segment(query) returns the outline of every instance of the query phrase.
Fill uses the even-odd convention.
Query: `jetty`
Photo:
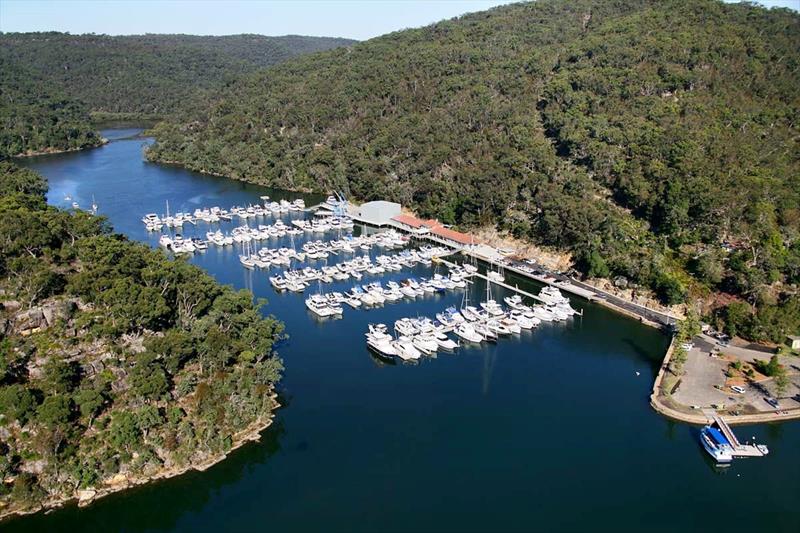
[[[769,454],[768,446],[747,443],[743,444],[740,442],[727,422],[718,414],[712,410],[704,410],[703,412],[706,416],[710,425],[717,427],[730,444],[732,449],[732,453],[734,457],[763,457]]]
[[[490,278],[482,273],[476,272],[472,276],[480,278],[511,291],[515,292],[521,295],[546,304],[547,302],[538,295],[522,290],[517,286],[513,286],[505,282]],[[447,260],[440,256],[432,258],[432,262],[443,264],[450,268],[456,267],[456,264]],[[582,311],[575,313],[582,316],[583,312]]]

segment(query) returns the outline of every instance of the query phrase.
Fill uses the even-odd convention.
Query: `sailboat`
[[[95,199],[94,195],[92,195],[92,213],[95,214],[96,214],[98,210],[98,206]]]
[[[250,251],[250,244],[248,241],[246,244],[246,249],[243,254],[239,256],[240,262],[244,267],[251,270],[255,268],[255,262],[252,257],[252,253]]]
[[[481,302],[480,306],[490,315],[495,316],[500,316],[504,314],[504,312],[501,305],[496,302],[491,296],[491,283],[487,280],[486,287],[487,293],[485,302]]]

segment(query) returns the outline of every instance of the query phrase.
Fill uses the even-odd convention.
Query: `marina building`
[[[395,226],[408,232],[420,235],[426,235],[443,244],[449,245],[458,248],[460,248],[475,243],[474,237],[469,234],[456,231],[446,227],[437,220],[433,219],[423,220],[410,215],[400,214],[391,219]]]
[[[401,205],[398,203],[380,200],[376,201],[367,202],[353,208],[356,217],[370,224],[378,226],[382,226],[386,224],[396,216],[401,214]]]

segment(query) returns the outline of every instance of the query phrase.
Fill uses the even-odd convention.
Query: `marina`
[[[71,506],[5,523],[4,529],[11,532],[101,530],[109,524],[132,531],[194,531],[249,530],[267,523],[279,531],[348,530],[412,529],[423,521],[428,529],[470,531],[540,529],[585,532],[604,519],[621,531],[637,531],[665,509],[682,508],[669,519],[670,530],[693,530],[713,506],[719,528],[793,531],[800,518],[794,501],[800,487],[797,464],[790,450],[800,448],[800,426],[796,423],[751,426],[735,430],[740,440],[767,444],[770,454],[760,461],[736,460],[721,469],[698,442],[701,427],[673,422],[653,411],[646,401],[670,340],[658,330],[559,288],[583,317],[549,322],[489,341],[469,341],[453,332],[444,333],[457,347],[423,355],[421,341],[401,344],[406,356],[421,352],[417,360],[378,355],[364,334],[384,323],[386,335],[396,341],[395,330],[448,318],[448,308],[460,312],[466,292],[471,306],[483,313],[487,290],[486,263],[481,261],[466,287],[356,309],[344,302],[342,319],[316,320],[304,301],[314,292],[345,292],[379,280],[384,290],[390,282],[433,277],[438,264],[418,264],[355,279],[312,282],[303,294],[273,289],[269,277],[295,267],[277,264],[266,270],[243,268],[240,259],[248,244],[208,245],[206,250],[181,255],[227,284],[251,290],[256,298],[269,300],[263,311],[285,321],[288,338],[276,348],[286,367],[275,423],[254,443],[237,450],[216,467],[120,493],[85,508]],[[180,212],[192,214],[198,207],[263,204],[262,196],[291,203],[302,196],[307,207],[326,201],[325,197],[268,189],[142,161],[141,148],[148,140],[125,140],[92,151],[26,159],[26,163],[48,176],[50,204],[68,208],[73,200],[87,207],[95,194],[100,214],[107,215],[117,231],[156,249],[162,232],[148,232],[141,219],[144,213]],[[492,298],[509,314],[518,295],[523,305],[545,304],[508,287],[539,297],[543,285],[504,266],[505,286],[491,282]],[[280,236],[250,241],[251,248],[293,248],[300,254],[306,241],[337,241],[348,236],[345,230]],[[389,251],[376,246],[350,256],[337,251],[326,258],[304,260],[316,270],[361,257],[370,258],[444,244],[414,237],[406,247]],[[204,240],[210,230],[226,233],[245,223],[242,219],[208,223],[201,220],[162,233]],[[309,217],[307,210],[246,220],[252,228]],[[584,432],[599,435],[586,455],[585,440],[551,437],[573,434],[578,423]],[[377,230],[354,219],[353,238],[374,234]],[[473,264],[470,256],[454,253],[440,256],[453,264]],[[780,513],[740,513],[742,508],[780,509]],[[657,481],[642,491],[642,471]],[[574,513],[574,501],[584,501],[586,512]],[[440,263],[439,274],[448,275],[450,266]],[[375,347],[386,346],[376,334]],[[686,506],[687,499],[704,502]]]

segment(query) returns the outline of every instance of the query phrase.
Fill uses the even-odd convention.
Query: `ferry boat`
[[[733,449],[730,443],[718,428],[707,425],[702,428],[700,440],[705,450],[719,463],[730,463],[733,459]]]

